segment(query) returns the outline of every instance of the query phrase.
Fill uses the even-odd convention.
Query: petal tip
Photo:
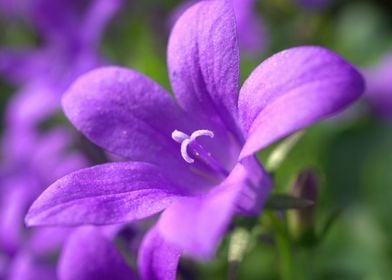
[[[26,227],[30,228],[31,227],[38,226],[39,224],[39,222],[35,219],[34,214],[31,213],[31,210],[29,210],[26,215],[24,219],[24,223]]]

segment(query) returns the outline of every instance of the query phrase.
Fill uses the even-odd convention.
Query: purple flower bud
[[[315,171],[311,169],[308,169],[301,172],[297,177],[295,181],[292,186],[292,194],[297,197],[305,199],[314,203],[310,206],[302,209],[293,210],[289,213],[290,217],[290,225],[293,235],[297,238],[301,238],[305,235],[314,233],[312,231],[314,228],[315,210],[317,206],[318,195],[319,189],[319,183],[317,175]]]

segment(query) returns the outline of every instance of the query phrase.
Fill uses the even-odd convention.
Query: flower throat
[[[177,130],[174,130],[171,136],[174,141],[181,144],[181,155],[184,160],[190,164],[193,164],[196,159],[213,171],[225,177],[228,176],[229,172],[207,151],[204,148],[204,147],[197,142],[197,138],[202,136],[214,137],[214,133],[209,130],[197,130],[193,132],[190,136],[187,134]]]

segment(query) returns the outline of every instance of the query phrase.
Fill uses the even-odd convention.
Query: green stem
[[[271,213],[271,217],[272,223],[275,233],[275,239],[280,259],[280,267],[279,267],[282,280],[290,280],[294,279],[294,274],[293,263],[291,243],[285,226],[282,224],[282,220],[277,217],[275,213]]]

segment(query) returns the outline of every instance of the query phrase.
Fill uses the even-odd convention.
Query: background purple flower
[[[256,12],[256,0],[232,0],[232,2],[237,23],[238,40],[240,49],[247,53],[257,55],[267,47],[268,43],[268,33],[264,22],[261,15]]]
[[[31,1],[2,1],[0,8],[12,20],[29,24],[37,32],[40,42],[37,47],[16,49],[15,47],[3,47],[0,51],[0,75],[10,83],[17,87],[17,91],[11,98],[5,109],[4,129],[2,133],[0,175],[0,250],[7,262],[4,272],[6,279],[56,279],[56,258],[71,230],[62,228],[44,229],[26,229],[23,220],[28,208],[42,190],[56,179],[74,170],[87,166],[87,161],[83,155],[73,149],[74,135],[62,127],[55,126],[43,131],[42,124],[50,118],[60,106],[61,95],[77,76],[102,64],[104,60],[98,50],[101,37],[108,21],[118,9],[121,1],[103,1],[99,0],[85,1],[56,1],[35,0]]]
[[[28,252],[20,251],[14,258],[13,262],[9,265],[7,274],[6,279],[15,280],[21,279],[34,280],[47,280],[56,279],[56,274],[55,267],[49,263],[41,260],[35,256],[32,255]]]
[[[120,7],[122,0],[104,1],[106,0],[88,0],[84,1],[70,0],[60,0],[56,1],[46,0],[33,0],[29,1],[11,0],[0,0],[0,13],[30,25],[42,36],[44,43],[55,44],[59,47],[98,47],[97,43],[99,42],[103,30],[112,16]]]
[[[3,158],[1,169],[0,190],[0,250],[8,259],[8,263],[5,273],[9,279],[52,279],[55,274],[55,266],[47,261],[48,257],[58,252],[70,230],[66,229],[26,229],[23,223],[24,216],[32,202],[44,188],[58,177],[87,165],[83,156],[76,152],[68,151],[72,140],[67,131],[56,129],[45,134],[40,135],[34,134],[29,134],[24,130],[19,132],[8,130],[4,140],[2,152]],[[22,139],[27,141],[28,145],[24,145],[24,141],[18,141]]]
[[[265,61],[251,73],[238,93],[239,79],[239,54],[234,13],[228,1],[215,0],[198,2],[182,15],[173,29],[168,46],[168,58],[169,76],[177,102],[158,85],[147,77],[134,71],[118,67],[102,68],[88,73],[77,80],[63,98],[63,106],[66,114],[73,124],[92,141],[110,152],[120,155],[129,161],[99,165],[77,171],[59,180],[47,189],[33,205],[26,218],[27,225],[67,225],[123,223],[143,218],[164,210],[156,226],[148,233],[139,253],[139,268],[144,278],[173,278],[180,253],[204,259],[212,257],[234,214],[258,214],[271,187],[270,180],[253,155],[275,141],[343,109],[360,96],[364,88],[363,78],[352,66],[331,51],[318,47],[299,47],[280,52]]]
[[[28,21],[37,29],[42,40],[42,45],[37,48],[24,49],[4,48],[0,50],[0,75],[21,87],[18,94],[12,97],[7,114],[7,120],[11,126],[19,125],[21,122],[33,124],[45,119],[59,107],[61,95],[73,80],[81,74],[103,64],[104,60],[99,53],[98,46],[104,30],[109,20],[120,7],[121,0],[110,1],[98,0],[88,1],[82,5],[80,1],[60,1],[36,0],[31,2],[27,1],[16,5],[21,18]]]
[[[364,70],[367,84],[367,90],[366,97],[375,109],[376,113],[388,119],[392,119],[392,55],[389,54],[382,58],[379,64],[370,69]]]

